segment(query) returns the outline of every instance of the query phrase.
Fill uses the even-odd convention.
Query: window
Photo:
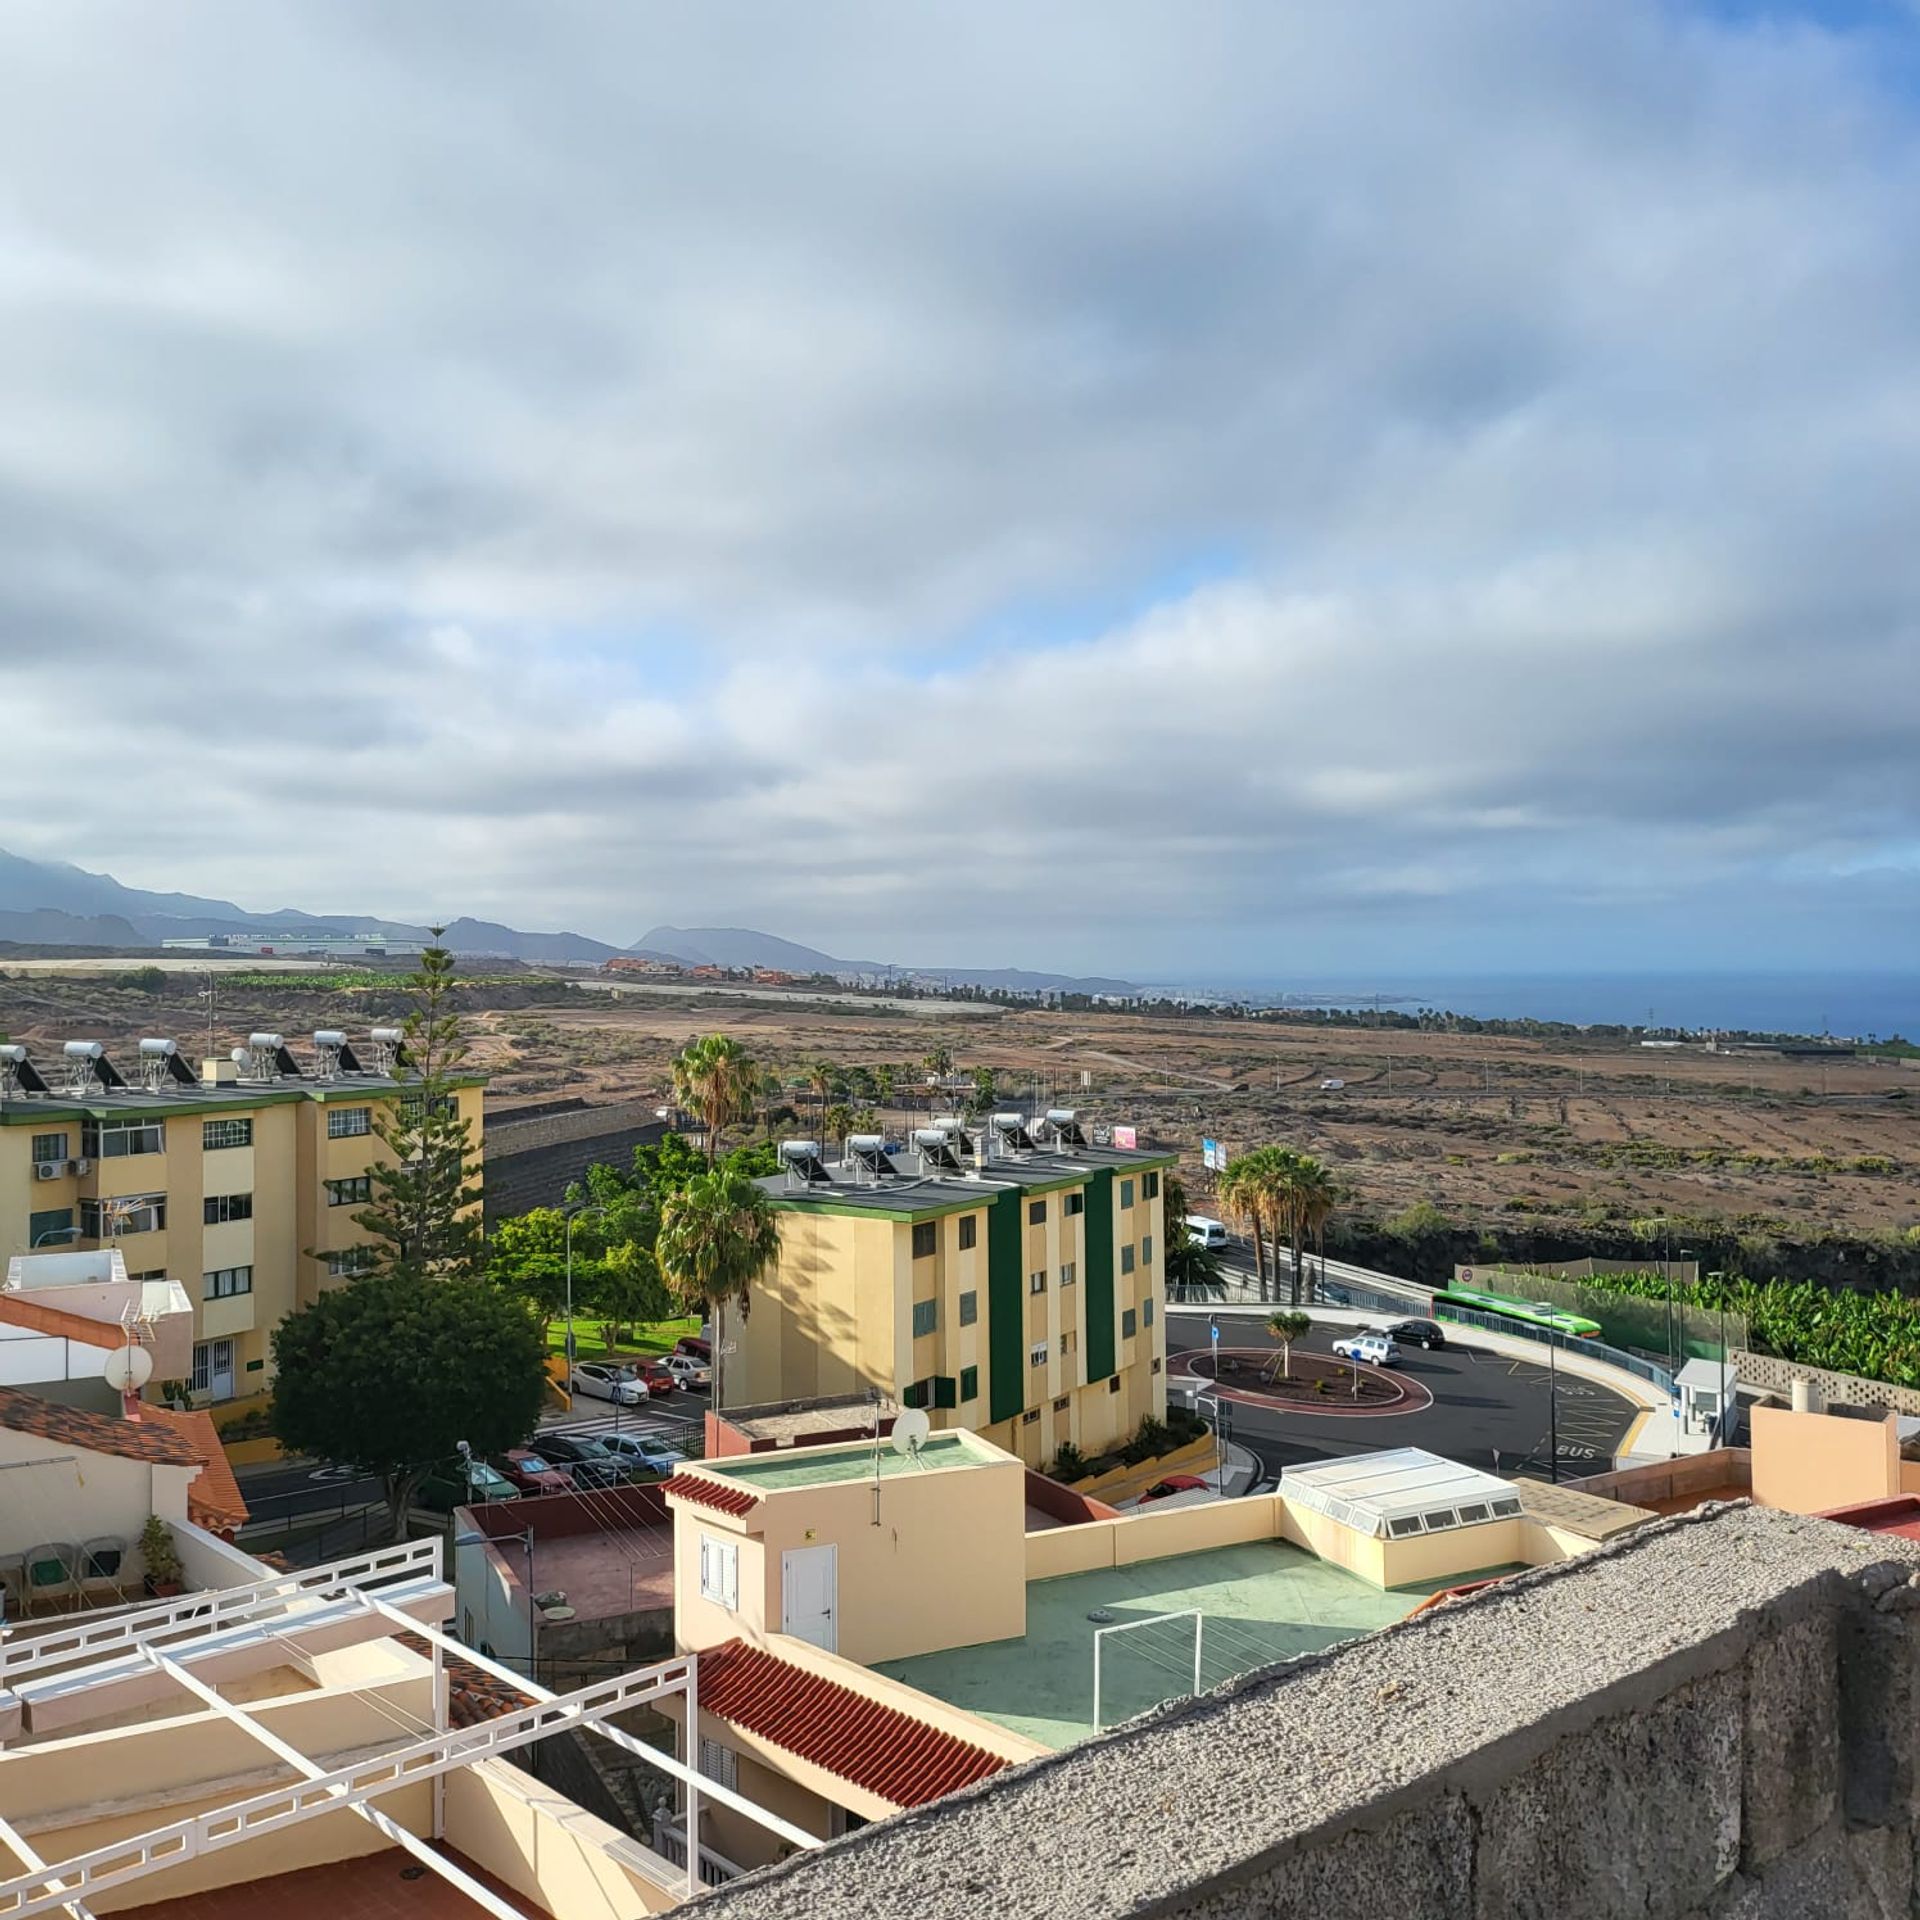
[[[912,1308],[912,1336],[918,1338],[933,1334],[936,1330],[938,1319],[938,1300],[915,1301]]]
[[[1119,1375],[1109,1376],[1108,1387],[1110,1394],[1118,1394],[1121,1390],[1121,1381]]]
[[[1030,1349],[1030,1366],[1035,1368],[1042,1367],[1047,1363],[1048,1355],[1048,1346],[1046,1342],[1039,1342],[1032,1345]]]
[[[374,1248],[362,1246],[328,1253],[325,1258],[328,1275],[333,1278],[351,1277],[369,1271],[376,1257]]]
[[[1154,1313],[1154,1303],[1150,1297],[1142,1301],[1141,1311],[1143,1324],[1150,1327],[1153,1323]]]
[[[195,1343],[193,1350],[190,1384],[191,1391],[221,1398],[231,1397],[233,1388],[233,1347],[231,1338]]]
[[[125,1157],[164,1151],[163,1127],[160,1122],[127,1120],[104,1122],[90,1117],[82,1121],[82,1156],[95,1159]]]
[[[370,1107],[345,1107],[329,1106],[327,1112],[327,1137],[332,1138],[360,1137],[372,1134],[372,1111]]]
[[[730,1611],[736,1610],[738,1605],[738,1545],[702,1532],[700,1539],[700,1590],[702,1598],[712,1601]]]
[[[1040,1415],[1039,1409],[1035,1408],[1024,1412],[1021,1417],[1021,1424],[1030,1425],[1038,1422]]]
[[[210,1225],[249,1220],[253,1217],[253,1197],[251,1193],[204,1196],[203,1202],[203,1224]]]
[[[1484,1503],[1462,1504],[1458,1511],[1458,1519],[1461,1525],[1479,1524],[1489,1519],[1490,1515],[1488,1506]]]
[[[1389,1537],[1398,1538],[1417,1533],[1422,1530],[1422,1520],[1417,1516],[1402,1516],[1388,1519],[1387,1530]]]
[[[1043,1294],[1046,1289],[1046,1273],[1044,1269],[1032,1272],[1029,1277],[1029,1295],[1036,1295]]]
[[[1123,1275],[1134,1273],[1136,1263],[1136,1251],[1132,1242],[1122,1244],[1121,1251],[1120,1270]]]
[[[1121,1317],[1121,1337],[1125,1339],[1135,1337],[1137,1330],[1137,1316],[1134,1309],[1129,1308],[1124,1310]]]
[[[245,1265],[210,1271],[203,1274],[203,1299],[214,1300],[250,1294],[253,1287],[253,1266]]]
[[[959,1378],[959,1397],[962,1402],[975,1400],[978,1396],[978,1366],[969,1366],[962,1369]]]
[[[1060,1269],[1060,1279],[1059,1283],[1062,1288],[1070,1287],[1076,1283],[1077,1274],[1075,1262],[1065,1262]]]
[[[1028,1221],[1030,1225],[1044,1223],[1047,1217],[1047,1204],[1045,1199],[1030,1201],[1028,1209]]]
[[[715,1741],[702,1737],[698,1744],[700,1773],[727,1789],[737,1791],[737,1756],[733,1750]]]
[[[1162,1369],[1162,1361],[1159,1356],[1155,1356],[1152,1360],[1150,1366],[1150,1372],[1156,1374],[1160,1373]]]
[[[30,1213],[28,1225],[28,1250],[43,1244],[63,1246],[73,1238],[73,1208],[63,1208]]]
[[[929,1383],[924,1380],[910,1384],[902,1390],[901,1397],[903,1406],[916,1409],[923,1408],[929,1404]]]
[[[936,1250],[937,1225],[933,1222],[923,1222],[912,1226],[912,1258],[917,1259],[932,1256]]]
[[[952,1376],[935,1376],[931,1382],[933,1391],[932,1404],[937,1408],[953,1408],[957,1405],[956,1382]]]
[[[1068,1217],[1084,1214],[1085,1196],[1083,1191],[1075,1191],[1066,1195],[1063,1204],[1063,1214]]]
[[[368,1174],[355,1177],[325,1180],[328,1207],[368,1204],[372,1199],[371,1178]]]
[[[68,1134],[64,1132],[33,1134],[31,1145],[31,1158],[36,1164],[58,1162],[64,1162],[67,1157]]]
[[[165,1229],[167,1216],[167,1201],[165,1193],[128,1196],[114,1201],[81,1200],[82,1236],[91,1239],[103,1239]]]
[[[976,1246],[977,1236],[977,1217],[970,1214],[961,1217],[958,1224],[958,1246],[960,1251],[971,1250]]]
[[[203,1122],[203,1151],[250,1147],[253,1143],[253,1121],[251,1117],[212,1119]]]
[[[1077,1330],[1067,1329],[1062,1332],[1060,1338],[1060,1350],[1063,1357],[1077,1350]]]
[[[1153,1243],[1151,1235],[1144,1235],[1141,1242],[1141,1262],[1143,1266],[1151,1268],[1153,1257]]]
[[[1131,1208],[1134,1204],[1135,1183],[1131,1177],[1120,1181],[1119,1198],[1119,1204],[1123,1209]]]
[[[1160,1176],[1158,1172],[1150,1172],[1142,1176],[1142,1198],[1150,1200],[1160,1196]]]
[[[1070,1397],[1064,1396],[1053,1401],[1053,1409],[1056,1413],[1068,1411],[1070,1403]]]
[[[130,1282],[143,1285],[150,1282],[164,1282],[168,1277],[165,1268],[129,1273],[128,1278]]]
[[[978,1321],[977,1291],[969,1290],[959,1294],[958,1310],[959,1324],[963,1326],[973,1325]]]

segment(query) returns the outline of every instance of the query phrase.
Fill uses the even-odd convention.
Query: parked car
[[[1378,1333],[1363,1332],[1335,1341],[1332,1348],[1334,1354],[1354,1362],[1384,1367],[1398,1364],[1401,1358],[1400,1351],[1391,1339]]]
[[[1431,1350],[1444,1348],[1447,1344],[1444,1329],[1436,1322],[1428,1319],[1412,1318],[1397,1323],[1385,1330],[1386,1337],[1402,1346],[1415,1346]]]
[[[565,1468],[571,1488],[576,1491],[604,1490],[625,1484],[637,1477],[637,1469],[610,1452],[597,1458],[587,1458],[568,1463]]]
[[[575,1364],[568,1375],[571,1392],[622,1404],[638,1404],[648,1397],[648,1388],[629,1366],[584,1362]]]
[[[1197,1491],[1211,1491],[1210,1483],[1200,1477],[1183,1473],[1174,1473],[1166,1476],[1156,1483],[1140,1496],[1139,1504],[1145,1504],[1181,1493]]]
[[[674,1353],[692,1358],[704,1364],[711,1364],[712,1355],[710,1339],[703,1336],[684,1336],[677,1340]]]
[[[491,1465],[481,1460],[461,1461],[455,1460],[438,1467],[418,1484],[415,1495],[416,1504],[436,1512],[450,1512],[457,1506],[516,1500],[521,1497],[520,1490]]]
[[[674,1376],[682,1388],[704,1388],[711,1383],[711,1364],[692,1356],[677,1353],[667,1357],[663,1364]]]
[[[610,1433],[597,1436],[605,1452],[633,1468],[663,1476],[670,1475],[682,1461],[683,1455],[654,1436],[641,1436],[622,1433]]]
[[[647,1387],[650,1395],[680,1390],[680,1382],[670,1367],[661,1360],[648,1360],[634,1364],[634,1371]]]
[[[567,1476],[547,1461],[545,1457],[526,1448],[516,1448],[496,1457],[488,1463],[523,1494],[541,1494],[570,1491],[571,1483]]]
[[[576,1462],[605,1460],[610,1457],[597,1436],[559,1432],[543,1432],[538,1436],[537,1445],[540,1455],[552,1466],[566,1472]]]

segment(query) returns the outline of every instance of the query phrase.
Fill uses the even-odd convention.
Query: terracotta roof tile
[[[64,1337],[92,1346],[110,1350],[124,1346],[127,1337],[123,1329],[65,1309],[22,1298],[18,1293],[0,1293],[0,1320],[41,1333]]]
[[[448,1692],[450,1726],[460,1730],[535,1704],[535,1698],[470,1661],[450,1652],[443,1655]],[[421,1636],[404,1632],[395,1634],[395,1641],[426,1658],[432,1657],[433,1645]]]
[[[743,1515],[758,1504],[760,1496],[750,1490],[697,1474],[677,1473],[657,1486],[663,1496],[680,1498],[735,1516]]]
[[[735,1639],[698,1654],[699,1707],[902,1807],[919,1806],[991,1775],[1009,1764],[1005,1759],[831,1679]]]
[[[227,1538],[246,1523],[250,1514],[210,1414],[203,1411],[182,1412],[155,1405],[143,1405],[140,1414],[140,1425],[155,1424],[173,1431],[193,1447],[205,1468],[188,1487],[189,1517],[196,1525]]]
[[[0,1386],[0,1427],[34,1435],[54,1443],[166,1465],[190,1466],[203,1464],[204,1456],[199,1447],[171,1427],[64,1406],[24,1392]]]

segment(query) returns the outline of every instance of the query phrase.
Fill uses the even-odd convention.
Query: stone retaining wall
[[[634,1147],[659,1141],[668,1130],[646,1102],[625,1102],[488,1122],[485,1133],[485,1220],[488,1225],[536,1207],[560,1205],[569,1186],[584,1181],[588,1167],[599,1163],[628,1168]]]

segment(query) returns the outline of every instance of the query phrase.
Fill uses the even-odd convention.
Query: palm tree
[[[844,1102],[836,1102],[825,1110],[822,1120],[823,1135],[826,1141],[843,1147],[847,1135],[855,1130],[853,1110]]]
[[[1253,1240],[1259,1296],[1263,1301],[1268,1298],[1267,1272],[1262,1228],[1265,1210],[1265,1196],[1260,1180],[1260,1168],[1257,1155],[1247,1155],[1234,1160],[1219,1174],[1216,1189],[1218,1202],[1229,1217],[1248,1226]]]
[[[827,1104],[835,1086],[837,1071],[831,1062],[822,1058],[809,1063],[805,1069],[805,1079],[815,1095],[816,1107],[824,1132]]]
[[[737,1167],[722,1166],[694,1178],[664,1201],[655,1256],[661,1276],[687,1306],[713,1312],[714,1411],[721,1410],[727,1307],[737,1303],[743,1321],[749,1316],[752,1286],[779,1262],[781,1243],[776,1215],[764,1191]]]
[[[1335,1204],[1335,1186],[1325,1167],[1315,1159],[1286,1148],[1262,1149],[1263,1181],[1276,1234],[1276,1266],[1279,1234],[1284,1230],[1288,1242],[1291,1264],[1290,1302],[1297,1308],[1302,1300],[1304,1244],[1309,1235],[1320,1233]]]
[[[1284,1376],[1290,1378],[1290,1350],[1292,1342],[1303,1337],[1311,1330],[1312,1321],[1306,1313],[1296,1310],[1282,1310],[1271,1315],[1266,1324],[1268,1333],[1281,1344]]]
[[[953,1073],[954,1067],[954,1058],[950,1049],[943,1044],[935,1047],[925,1056],[923,1063],[928,1074],[937,1080],[943,1080]]]
[[[675,1101],[682,1107],[700,1116],[705,1130],[705,1153],[709,1168],[715,1163],[719,1133],[728,1124],[751,1118],[760,1082],[759,1071],[750,1054],[731,1036],[710,1033],[693,1040],[672,1065]]]

